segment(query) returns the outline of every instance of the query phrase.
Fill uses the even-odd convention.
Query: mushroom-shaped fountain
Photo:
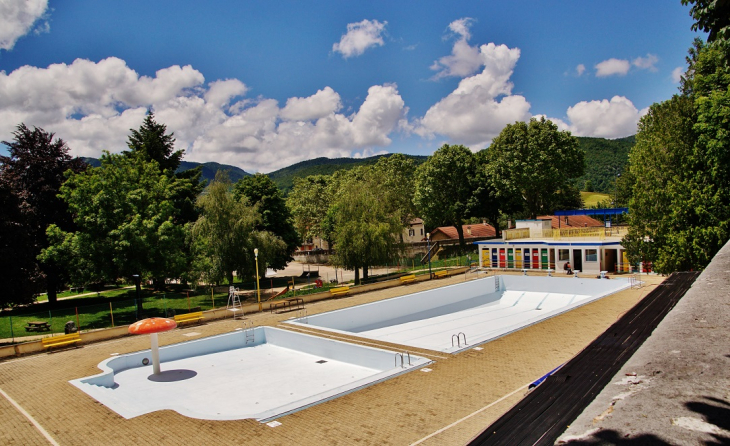
[[[156,376],[160,374],[159,350],[157,333],[174,329],[178,325],[173,319],[153,317],[141,320],[129,326],[128,330],[130,334],[151,334],[151,350],[153,366],[153,372]]]

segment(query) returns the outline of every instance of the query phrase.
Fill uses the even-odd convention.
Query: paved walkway
[[[413,349],[346,336],[359,343],[414,351],[435,360],[430,372],[415,371],[278,419],[281,425],[273,427],[252,420],[214,421],[187,418],[172,411],[160,411],[126,420],[72,386],[67,381],[97,373],[97,364],[112,354],[121,354],[150,348],[148,337],[129,337],[49,354],[42,354],[0,363],[0,411],[0,444],[71,444],[75,445],[180,444],[327,445],[350,445],[463,444],[522,398],[529,383],[573,357],[646,294],[650,286],[616,294],[492,342],[456,355]],[[413,284],[350,297],[307,304],[309,315],[464,281],[463,276]],[[160,334],[161,345],[232,331],[242,326],[240,321],[226,320]],[[256,325],[277,325],[291,315],[262,313],[248,318]],[[245,376],[239,376],[239,385],[254,386],[258,384]],[[648,280],[657,283],[663,278],[649,275]],[[296,370],[292,370],[292,379],[296,379]]]
[[[693,286],[659,325],[652,335],[562,436],[563,441],[573,440],[570,444],[596,445],[600,444],[707,445],[730,444],[730,242],[715,257],[706,270],[698,277]]]

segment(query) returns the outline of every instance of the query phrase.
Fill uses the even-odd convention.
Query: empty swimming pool
[[[307,325],[328,330],[404,345],[453,353],[499,337],[629,287],[629,279],[596,279],[503,275],[490,277],[386,300],[297,319],[287,322],[302,326]]]
[[[149,363],[150,350],[110,358],[99,364],[102,374],[70,381],[71,383],[123,417],[130,418],[158,410],[170,409],[192,418],[223,420],[253,418],[264,422],[429,364],[429,360],[414,356],[401,357],[399,353],[335,341],[268,327],[258,327],[248,331],[240,331],[172,345],[160,348],[162,373],[155,376]]]

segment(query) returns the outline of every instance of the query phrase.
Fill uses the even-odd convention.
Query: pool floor
[[[162,373],[154,376],[151,364],[144,365],[150,355],[148,350],[112,357],[99,364],[102,373],[89,377],[72,380],[72,384],[126,419],[152,412],[169,409],[192,418],[216,420],[230,420],[250,418],[267,421],[353,391],[415,369],[430,363],[428,359],[412,356],[410,364],[398,362],[396,352],[345,343],[268,327],[258,327],[249,332],[241,331],[170,345],[160,349]],[[244,342],[252,336],[256,339],[250,344]]]
[[[485,304],[476,307],[439,316],[381,328],[359,332],[359,335],[388,342],[430,349],[445,351],[461,344],[478,341],[480,343],[542,320],[545,315],[556,309],[588,299],[589,295],[574,295],[555,293],[512,291],[505,291],[499,301]],[[464,333],[462,339],[452,338],[460,333]]]
[[[166,362],[162,363],[162,373],[156,378],[153,374],[151,365],[124,370],[115,374],[116,388],[109,388],[85,384],[93,389],[84,389],[97,399],[124,417],[130,418],[158,410],[172,409],[188,417],[206,419],[228,419],[261,418],[265,416],[261,414],[323,392],[330,391],[355,380],[363,379],[380,371],[338,361],[327,359],[270,344],[264,344],[253,347],[232,350]]]
[[[561,277],[494,276],[435,289],[419,292],[386,300],[314,315],[285,322],[301,326],[309,326],[396,344],[450,353],[454,353],[508,334],[624,289],[630,286],[628,279],[583,279]]]

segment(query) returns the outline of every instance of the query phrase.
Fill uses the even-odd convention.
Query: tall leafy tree
[[[416,169],[415,178],[415,189],[413,201],[420,215],[426,221],[426,226],[432,228],[440,226],[454,226],[459,236],[461,251],[465,246],[462,225],[468,221],[473,204],[473,184],[472,179],[477,176],[478,166],[474,156],[469,149],[461,145],[451,145],[445,144],[440,148],[425,162]]]
[[[286,243],[271,232],[255,229],[261,224],[262,218],[256,206],[251,206],[245,201],[235,200],[232,190],[232,185],[226,173],[219,171],[205,194],[200,197],[198,203],[202,214],[192,227],[191,233],[196,257],[194,267],[199,278],[210,282],[219,283],[225,278],[232,284],[235,271],[239,277],[254,277],[255,267],[254,249],[259,249],[259,265],[263,271],[276,258],[286,251]]]
[[[280,191],[276,185],[268,176],[261,174],[241,178],[233,187],[234,198],[239,201],[246,200],[251,205],[256,205],[258,211],[261,215],[261,222],[255,227],[259,231],[268,231],[282,239],[286,245],[286,250],[279,252],[280,255],[268,259],[269,266],[274,269],[284,269],[293,258],[291,256],[298,248],[300,244],[300,239],[294,226],[291,213]]]
[[[730,40],[730,1],[726,0],[682,0],[681,3],[685,6],[689,4],[693,5],[690,11],[690,15],[695,19],[695,23],[691,26],[693,31],[701,30],[709,33],[708,42],[712,42],[719,39]]]
[[[131,129],[127,144],[130,150],[123,152],[126,157],[138,157],[145,161],[155,161],[161,171],[167,175],[176,179],[173,198],[174,204],[177,209],[176,222],[182,224],[195,221],[198,215],[195,206],[197,198],[205,187],[202,180],[202,166],[180,172],[177,171],[184,155],[184,150],[175,150],[175,141],[173,133],[167,133],[167,126],[156,121],[153,113],[149,111],[139,129]]]
[[[185,233],[183,227],[175,222],[177,211],[174,205],[175,180],[161,172],[156,162],[106,153],[101,158],[101,166],[81,173],[71,175],[61,188],[61,195],[71,211],[77,228],[75,232],[66,231],[52,224],[47,231],[52,245],[42,253],[42,259],[68,262],[72,267],[72,277],[77,284],[101,281],[112,281],[123,277],[131,280],[134,275],[139,275],[143,279],[153,279],[160,285],[166,277],[180,277],[185,268]]]
[[[630,203],[630,232],[623,240],[632,261],[652,261],[656,271],[664,273],[683,270],[704,268],[730,237],[730,137],[727,130],[730,119],[730,50],[727,40],[719,37],[708,45],[697,39],[688,54],[689,68],[684,77],[680,94],[667,101],[653,105],[640,122],[636,145],[630,154],[630,172],[633,180],[632,197]]]
[[[3,279],[3,283],[18,281],[36,283],[35,288],[24,284],[17,289],[23,294],[17,297],[17,301],[27,301],[34,290],[47,289],[49,302],[55,303],[57,289],[63,284],[66,268],[64,264],[51,261],[39,261],[35,259],[48,244],[46,229],[49,225],[54,224],[67,230],[73,227],[72,220],[65,202],[57,196],[65,180],[64,173],[68,171],[81,172],[87,167],[80,159],[70,157],[67,145],[60,139],[54,139],[54,134],[36,127],[32,130],[20,123],[15,132],[13,142],[2,141],[8,148],[9,156],[0,156],[0,180],[3,184],[5,192],[13,196],[6,196],[7,207],[3,207],[4,216],[8,238],[4,243],[9,259],[17,259],[23,271]],[[11,249],[21,239],[24,245]],[[0,271],[2,276],[10,271]]]
[[[571,183],[571,179],[579,178],[583,174],[585,166],[584,152],[579,149],[577,139],[567,131],[559,131],[556,125],[543,117],[539,120],[532,118],[529,123],[517,122],[506,126],[494,140],[488,149],[490,161],[488,170],[497,191],[498,199],[513,203],[517,200],[523,203],[525,215],[531,218],[544,214],[549,214],[560,208],[570,204],[575,199],[577,190]]]
[[[302,178],[295,178],[293,188],[287,197],[286,202],[293,218],[294,227],[303,239],[311,239],[318,236],[330,242],[324,227],[325,219],[333,198],[333,180],[331,176],[313,175]]]
[[[336,265],[355,270],[355,282],[359,283],[359,269],[363,268],[363,277],[367,278],[368,267],[372,265],[383,264],[394,259],[400,252],[399,236],[404,226],[400,211],[394,209],[392,204],[389,200],[390,192],[384,180],[384,172],[368,165],[354,169],[338,177],[339,186],[328,212],[328,222],[335,253],[332,259]]]

